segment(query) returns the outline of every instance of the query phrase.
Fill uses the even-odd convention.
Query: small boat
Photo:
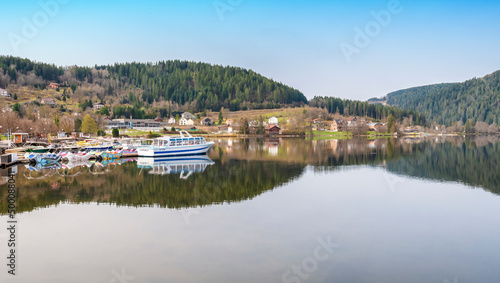
[[[25,151],[28,153],[45,153],[51,150],[51,148],[40,147],[36,147],[34,148],[30,148]]]
[[[121,158],[122,154],[122,150],[117,150],[119,151],[104,151],[99,155],[101,156],[103,160],[117,159]]]
[[[151,145],[147,147],[142,147],[137,149],[138,155],[140,157],[159,157],[168,156],[191,155],[197,155],[206,153],[209,149],[215,142],[208,142],[202,137],[194,137],[186,131],[180,131],[180,136],[163,137],[155,139]]]
[[[119,159],[122,155],[122,150],[117,150],[119,151],[105,151],[102,153],[103,157],[105,160],[112,159]]]

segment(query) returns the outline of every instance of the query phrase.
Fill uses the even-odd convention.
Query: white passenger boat
[[[202,137],[194,137],[190,135],[187,131],[180,131],[180,136],[163,137],[155,139],[151,145],[147,147],[142,147],[137,149],[138,155],[140,157],[157,157],[168,156],[191,155],[205,154],[214,143],[215,142],[208,142]]]

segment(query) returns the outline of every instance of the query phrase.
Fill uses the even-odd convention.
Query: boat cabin
[[[170,146],[168,147],[180,146],[197,145],[206,144],[206,140],[202,137],[175,137],[177,138],[158,139],[154,141],[153,146]]]

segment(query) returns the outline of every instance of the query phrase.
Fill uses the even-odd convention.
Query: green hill
[[[235,67],[226,67],[201,63],[182,61],[162,61],[155,63],[127,63],[108,66],[83,67],[73,66],[65,68],[11,56],[0,56],[0,87],[6,88],[10,84],[15,84],[20,87],[25,86],[44,90],[50,82],[60,83],[62,88],[71,88],[71,92],[65,93],[69,96],[79,88],[85,89],[80,97],[69,97],[73,99],[77,99],[80,104],[97,97],[101,101],[113,106],[127,104],[137,109],[148,108],[156,102],[168,101],[181,105],[188,105],[191,111],[202,111],[206,109],[217,111],[223,107],[231,110],[277,108],[284,106],[297,106],[308,103],[306,97],[299,91],[283,84],[267,78],[253,71]]]
[[[476,122],[482,121],[488,124],[495,123],[500,126],[500,70],[482,78],[475,78],[462,83],[455,83],[431,85],[411,88],[390,93],[386,96],[387,104],[400,107],[408,110],[412,109],[426,116],[427,120],[436,122],[440,124],[450,125],[454,122],[461,121],[464,123],[468,120],[473,120]]]

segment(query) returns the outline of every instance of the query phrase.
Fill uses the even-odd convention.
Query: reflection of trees
[[[500,195],[500,176],[497,169],[500,162],[500,142],[494,138],[480,138],[471,140],[460,138],[438,140],[419,140],[385,139],[370,140],[362,139],[340,140],[322,140],[306,141],[302,139],[258,140],[233,140],[229,145],[227,140],[222,140],[211,150],[210,156],[216,163],[206,168],[204,172],[191,175],[188,180],[181,180],[177,174],[161,176],[150,174],[145,170],[141,171],[133,161],[120,165],[108,164],[109,168],[100,168],[98,163],[88,170],[96,173],[113,168],[111,172],[104,174],[76,174],[77,168],[62,174],[39,180],[29,180],[22,177],[23,171],[22,167],[16,179],[18,189],[18,212],[27,211],[56,204],[62,201],[111,203],[119,205],[136,206],[156,206],[174,208],[202,206],[218,203],[243,201],[252,198],[293,180],[301,175],[306,165],[312,165],[314,170],[329,172],[346,165],[385,165],[389,171],[411,176],[448,181],[460,181],[469,185],[482,187]],[[0,213],[6,213],[7,186],[0,187]],[[277,147],[277,151],[269,151]]]
[[[46,207],[66,200],[74,203],[87,202],[112,203],[119,205],[136,206],[156,206],[172,208],[193,207],[228,202],[236,202],[252,198],[286,183],[298,177],[302,174],[304,166],[299,164],[284,165],[277,162],[246,161],[230,160],[223,164],[218,160],[214,166],[209,166],[204,172],[191,175],[188,180],[181,180],[177,174],[160,176],[149,174],[137,167],[136,162],[131,162],[117,166],[112,173],[103,175],[95,175],[83,174],[72,177],[68,175],[56,176],[50,180],[27,180],[19,177],[16,185],[20,188],[18,198],[18,212],[29,211],[39,207]],[[7,213],[6,194],[1,191],[0,213]]]
[[[480,138],[472,140],[457,139],[450,140],[440,143],[432,143],[428,141],[421,144],[415,145],[415,155],[407,156],[387,163],[387,170],[409,176],[446,181],[458,181],[473,186],[481,187],[496,194],[500,194],[500,175],[499,171],[500,157],[500,143],[497,139]]]

